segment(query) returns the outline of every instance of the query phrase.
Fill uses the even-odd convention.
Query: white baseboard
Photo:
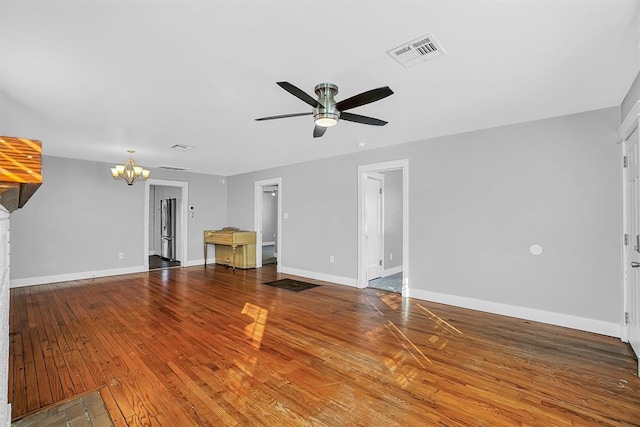
[[[11,425],[11,403],[9,403],[5,406],[4,411],[0,411],[0,425],[10,427]]]
[[[381,274],[381,277],[386,277],[395,274],[400,273],[404,270],[402,270],[402,265],[399,266],[383,270]]]
[[[289,274],[303,277],[311,279],[320,280],[339,284],[347,286],[356,287],[356,279],[341,276],[337,276],[321,273],[280,266],[280,273]]]
[[[410,289],[410,297],[449,305],[528,320],[589,332],[620,338],[621,334],[621,329],[620,324],[585,318],[537,309],[510,305],[471,298],[433,292],[415,289]]]
[[[270,246],[275,245],[275,241],[270,241],[272,242],[262,242],[262,246]]]
[[[35,277],[19,279],[11,279],[10,288],[14,288],[69,281],[75,280],[79,280],[110,276],[143,272],[148,271],[148,266],[133,266],[135,267],[130,267],[114,269],[80,272],[56,275]]]
[[[195,266],[204,265],[204,258],[202,259],[194,260],[190,260],[183,264],[181,265],[184,267],[188,267]],[[215,258],[207,258],[207,264],[211,264],[215,263]]]

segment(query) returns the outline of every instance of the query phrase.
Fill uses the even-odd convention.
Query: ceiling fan
[[[309,115],[314,115],[315,125],[313,133],[314,138],[323,136],[327,128],[336,125],[339,119],[364,124],[378,126],[384,126],[389,122],[374,118],[346,112],[347,110],[383,99],[395,93],[388,86],[377,88],[359,94],[338,102],[333,99],[338,92],[338,87],[331,83],[322,83],[317,85],[314,90],[319,98],[315,99],[299,88],[288,82],[276,82],[280,87],[298,98],[313,107],[313,112],[296,113],[265,117],[254,119],[258,121],[268,120]]]

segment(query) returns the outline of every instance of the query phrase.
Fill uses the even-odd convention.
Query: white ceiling
[[[42,140],[45,155],[122,163],[131,147],[137,162],[149,168],[164,165],[187,167],[196,172],[228,175],[456,133],[619,105],[638,71],[638,0],[568,1],[403,1],[391,0],[369,1],[58,1],[2,0],[0,12],[0,134]],[[376,87],[390,85],[395,95],[349,111],[390,121],[384,128],[341,121],[321,138],[312,138],[313,119],[309,116],[257,122],[253,118],[312,110],[309,106],[277,86],[276,81],[288,81],[312,95],[315,84],[331,81],[340,87],[337,101]],[[433,33],[448,54],[406,70],[385,52],[428,33]],[[190,151],[171,150],[169,146],[178,143],[197,147]]]

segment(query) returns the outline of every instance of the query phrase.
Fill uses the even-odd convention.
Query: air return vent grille
[[[427,34],[407,43],[405,43],[387,52],[388,54],[406,68],[408,68],[426,61],[432,59],[445,55],[446,53],[437,40],[431,34]]]
[[[189,145],[183,144],[175,144],[169,147],[169,148],[173,149],[186,151],[195,148],[195,147]]]
[[[185,171],[190,169],[188,168],[183,167],[175,166],[162,165],[157,167],[160,169],[163,169],[177,171]]]

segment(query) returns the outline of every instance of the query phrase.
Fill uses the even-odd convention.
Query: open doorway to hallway
[[[259,268],[265,265],[269,265],[276,264],[276,268],[278,272],[280,271],[282,256],[281,224],[282,188],[282,178],[273,178],[254,182],[254,229],[256,232],[256,267]]]
[[[365,222],[367,254],[368,258],[367,275],[367,287],[379,289],[402,294],[402,261],[403,257],[402,246],[402,169],[393,170],[367,173],[365,181]]]
[[[369,287],[399,293],[406,297],[409,296],[408,212],[408,160],[394,161],[358,166],[358,270],[357,285],[362,288]]]
[[[278,204],[279,190],[277,185],[262,186],[262,235],[263,239],[262,244],[262,265],[277,264],[278,256],[277,246],[278,214]]]

